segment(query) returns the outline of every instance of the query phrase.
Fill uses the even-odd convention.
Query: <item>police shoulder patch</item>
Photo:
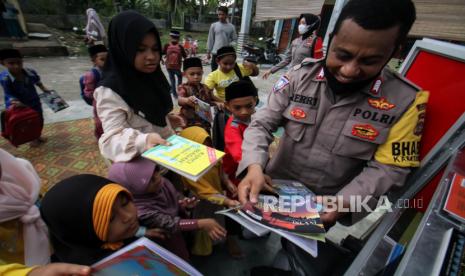
[[[278,81],[277,81],[273,87],[273,91],[274,93],[279,92],[281,92],[285,87],[289,85],[289,77],[286,75],[282,75]]]

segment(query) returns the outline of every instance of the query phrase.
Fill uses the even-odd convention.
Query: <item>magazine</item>
[[[273,180],[273,186],[278,197],[266,195],[259,195],[259,201],[256,205],[249,204],[215,212],[230,217],[255,234],[261,236],[271,231],[289,240],[313,256],[317,257],[317,241],[325,242],[325,231],[318,212],[319,208],[312,200],[313,193],[302,184],[296,181],[286,180]],[[292,209],[286,210],[273,209],[272,206],[264,206],[272,202],[279,202],[279,197],[294,195],[304,196],[306,202]]]
[[[196,276],[203,275],[186,262],[167,250],[146,238],[143,237],[98,262],[92,266],[92,275],[99,276],[118,276],[137,275],[141,276],[162,275],[167,275],[186,276],[191,275]]]
[[[47,93],[41,93],[39,96],[42,100],[52,111],[56,112],[60,111],[69,107],[69,106],[61,96],[54,90],[51,90]]]
[[[215,109],[207,103],[197,98],[196,99],[195,112],[199,117],[208,122],[211,124],[213,123],[213,119],[215,114]]]
[[[206,146],[176,135],[172,135],[167,140],[171,145],[169,146],[159,145],[152,148],[143,153],[142,156],[151,160],[191,180],[196,181],[220,160],[224,156],[224,152]]]

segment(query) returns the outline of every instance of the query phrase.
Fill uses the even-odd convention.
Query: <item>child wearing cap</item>
[[[35,87],[36,84],[45,93],[49,93],[50,90],[45,87],[41,81],[39,76],[35,70],[23,67],[23,58],[19,51],[15,49],[2,49],[0,52],[0,60],[2,65],[7,69],[0,73],[0,83],[4,91],[4,94],[6,109],[13,105],[18,107],[25,106],[29,107],[41,114],[43,125],[43,113],[40,99]],[[45,138],[41,137],[31,143],[31,146],[37,146],[41,143],[46,142]]]
[[[97,114],[95,102],[93,95],[95,90],[98,86],[99,81],[102,79],[102,73],[103,67],[105,63],[108,52],[107,48],[102,44],[92,45],[88,50],[93,66],[90,71],[86,72],[83,76],[82,80],[83,84],[83,97],[86,102],[87,103],[93,106],[94,122],[95,127],[94,134],[97,139],[98,140],[103,133],[103,129],[102,124]]]
[[[181,108],[180,114],[185,119],[187,127],[194,126],[199,126],[205,129],[210,134],[211,124],[196,114],[195,109],[198,99],[212,106],[216,106],[222,110],[223,106],[222,100],[213,95],[212,91],[205,84],[201,83],[203,74],[203,69],[201,60],[196,57],[184,59],[183,66],[183,75],[188,81],[178,86],[178,103]]]
[[[250,122],[252,114],[255,113],[255,107],[258,102],[258,92],[254,85],[250,82],[241,79],[240,81],[233,83],[226,88],[226,100],[225,105],[227,109],[231,114],[226,124],[224,133],[225,147],[225,151],[226,155],[223,159],[223,167],[224,171],[228,176],[229,180],[236,185],[238,185],[240,181],[236,178],[236,171],[242,156],[242,149],[241,149],[244,133]]]
[[[207,77],[205,81],[206,86],[210,89],[215,89],[216,91],[215,95],[223,101],[225,100],[225,88],[229,86],[233,82],[239,81],[240,77],[235,71],[234,69],[237,65],[241,73],[242,77],[251,76],[256,76],[259,74],[259,70],[256,64],[246,61],[243,62],[243,64],[236,64],[236,53],[234,47],[230,46],[226,46],[221,48],[217,51],[216,60],[219,66],[218,69],[210,73]]]
[[[178,84],[182,83],[182,74],[181,70],[182,62],[183,58],[187,58],[187,55],[184,49],[179,43],[180,35],[179,31],[175,30],[170,30],[170,42],[164,46],[163,53],[165,56],[165,64],[169,75],[171,86],[171,93],[177,100],[178,96],[176,90]],[[177,79],[177,84],[176,83],[176,77]]]
[[[207,232],[211,239],[216,240],[222,240],[226,235],[226,230],[222,227],[213,219],[187,219],[187,209],[193,208],[198,202],[194,199],[182,198],[169,180],[162,176],[162,172],[155,162],[139,157],[129,162],[118,162],[113,164],[109,171],[109,178],[114,181],[123,185],[133,194],[135,204],[138,210],[138,218],[142,225],[149,228],[160,228],[165,230],[168,236],[165,240],[156,241],[172,252],[185,260],[189,260],[189,254],[182,233],[183,231],[203,230]]]

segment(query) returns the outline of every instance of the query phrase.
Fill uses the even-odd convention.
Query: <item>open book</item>
[[[195,113],[201,118],[207,122],[211,124],[213,123],[213,119],[215,115],[215,108],[211,106],[207,103],[197,98],[196,97]]]
[[[41,93],[39,96],[42,100],[52,111],[57,112],[64,109],[69,107],[69,106],[65,101],[55,90],[52,90],[48,92],[50,93]]]
[[[259,201],[256,205],[247,204],[238,208],[232,208],[216,212],[216,213],[228,216],[258,236],[262,236],[271,231],[289,240],[313,256],[317,257],[317,241],[325,241],[325,231],[319,216],[317,204],[314,203],[312,198],[313,193],[300,183],[295,181],[287,180],[273,180],[273,186],[278,196],[259,195]],[[299,196],[299,201],[295,200]]]
[[[99,276],[122,276],[133,275],[145,276],[157,275],[196,276],[203,275],[186,262],[172,253],[146,238],[143,237],[98,262],[92,266],[92,275]]]
[[[219,151],[215,149],[192,141],[176,135],[172,135],[167,140],[171,145],[169,146],[159,145],[152,148],[143,153],[142,156],[151,160],[181,175],[194,181],[196,181],[220,160],[224,156],[224,152]]]

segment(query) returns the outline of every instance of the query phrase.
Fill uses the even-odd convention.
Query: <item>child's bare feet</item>
[[[229,255],[233,258],[237,259],[241,259],[245,257],[245,255],[242,250],[238,243],[237,238],[234,236],[227,235],[226,243]]]

